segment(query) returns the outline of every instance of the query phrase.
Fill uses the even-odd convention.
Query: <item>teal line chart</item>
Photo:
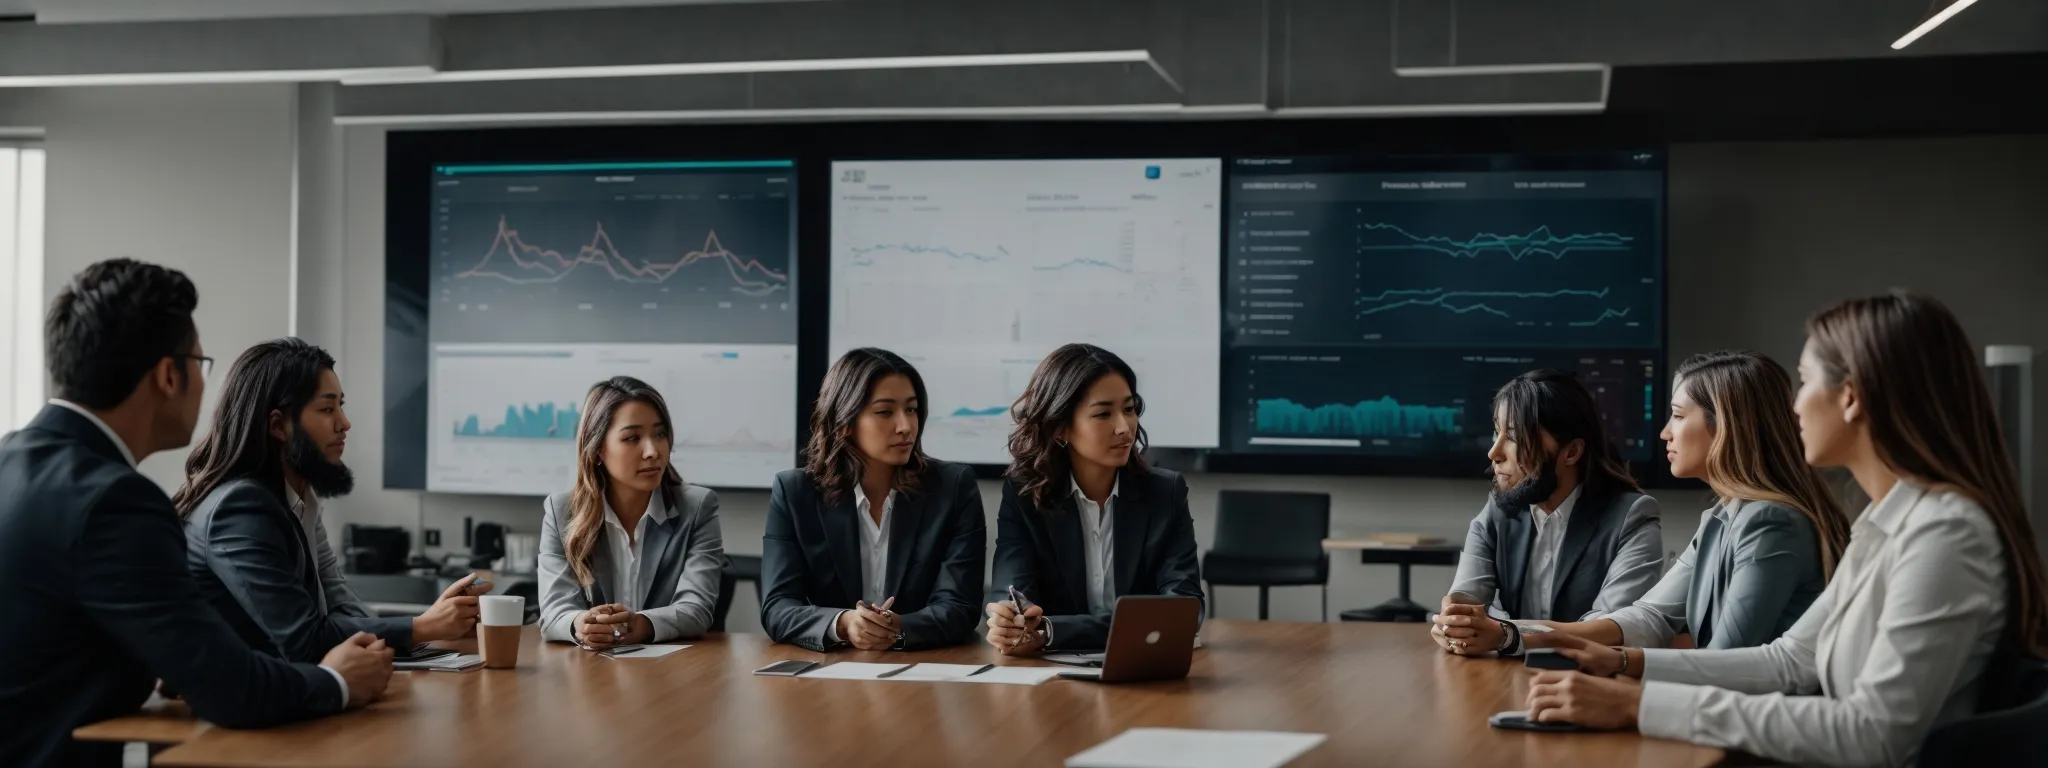
[[[1506,310],[1491,305],[1484,300],[1535,300],[1577,297],[1603,299],[1609,296],[1611,289],[1604,287],[1599,289],[1560,289],[1552,291],[1530,291],[1450,290],[1443,288],[1387,290],[1371,296],[1362,296],[1356,301],[1361,307],[1357,314],[1359,318],[1408,307],[1436,307],[1461,315],[1477,312],[1512,320],[1516,316]],[[1564,321],[1568,327],[1595,327],[1610,319],[1627,319],[1632,309],[1625,307],[1620,309],[1603,308],[1599,315],[1589,320]]]
[[[878,267],[876,254],[890,252],[914,255],[935,255],[966,264],[990,264],[1013,258],[1014,254],[1004,246],[998,245],[990,251],[958,249],[944,246],[932,246],[907,243],[884,244],[850,247],[847,252],[850,257],[847,263],[854,267]],[[1097,258],[1075,257],[1054,264],[1032,265],[1033,271],[1048,272],[1060,271],[1078,267],[1102,269],[1128,274],[1134,270],[1129,266]]]
[[[1417,235],[1398,225],[1381,222],[1364,222],[1359,225],[1360,232],[1385,232],[1400,238],[1400,242],[1364,244],[1358,246],[1361,252],[1390,251],[1427,251],[1458,258],[1476,258],[1485,253],[1501,251],[1517,262],[1530,255],[1544,255],[1558,261],[1575,252],[1623,252],[1631,250],[1632,237],[1614,232],[1577,233],[1559,236],[1547,225],[1539,226],[1524,235],[1479,233],[1464,239],[1434,235]]]
[[[471,414],[455,425],[454,435],[459,438],[494,438],[564,440],[574,438],[579,415],[574,406],[559,406],[544,402],[537,406],[525,404],[506,406],[502,423],[488,428],[481,427],[479,415]]]

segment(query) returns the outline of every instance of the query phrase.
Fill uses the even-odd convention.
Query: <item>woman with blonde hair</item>
[[[716,495],[706,488],[685,484],[671,462],[672,424],[663,396],[642,381],[621,375],[594,385],[586,396],[577,429],[577,480],[574,489],[545,499],[540,564],[542,635],[549,641],[572,642],[590,650],[700,636],[711,626],[724,558]]]
[[[2048,597],[2041,559],[1974,348],[1951,311],[1930,297],[1899,292],[1841,303],[1809,319],[1796,405],[1807,463],[1846,467],[1873,502],[1854,523],[1851,540],[1828,587],[1799,622],[1772,644],[1756,648],[1688,651],[1622,648],[1628,663],[1617,680],[1576,673],[1547,673],[1537,676],[1527,696],[1532,719],[1612,728],[1635,726],[1645,735],[1733,749],[1781,762],[1848,766],[1912,764],[1931,730],[2001,698],[1981,695],[2010,680],[1992,661],[2048,651]],[[1580,660],[1615,653],[1603,648],[1561,651]]]
[[[1575,645],[1560,635],[1530,645],[1589,647],[1596,645],[1668,647],[1679,634],[1688,634],[1697,648],[1740,648],[1767,644],[1790,628],[1822,592],[1848,540],[1849,520],[1829,492],[1819,472],[1805,462],[1792,403],[1794,390],[1788,373],[1774,359],[1749,351],[1721,351],[1694,356],[1680,365],[1674,377],[1668,422],[1661,435],[1673,476],[1703,479],[1717,496],[1717,505],[1703,514],[1696,536],[1671,570],[1644,597],[1632,605],[1596,620],[1550,624],[1554,630],[1592,642]],[[1619,652],[1593,656],[1588,672],[1605,675],[1620,664]]]

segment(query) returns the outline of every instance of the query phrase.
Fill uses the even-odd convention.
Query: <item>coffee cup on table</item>
[[[517,666],[524,611],[524,596],[487,595],[479,598],[480,618],[477,630],[483,666],[488,669],[509,669]]]

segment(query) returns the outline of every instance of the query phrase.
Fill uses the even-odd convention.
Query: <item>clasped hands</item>
[[[577,614],[572,626],[572,637],[584,650],[601,651],[617,646],[650,643],[653,639],[653,627],[646,617],[618,604],[603,604]]]

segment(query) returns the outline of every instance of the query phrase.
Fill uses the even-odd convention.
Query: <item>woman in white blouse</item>
[[[706,488],[684,484],[670,461],[673,423],[661,394],[632,377],[615,377],[593,386],[585,399],[577,430],[577,481],[573,490],[546,498],[539,565],[542,633],[545,640],[576,643],[589,650],[601,650],[617,645],[659,642],[702,635],[712,623],[724,558],[716,495]]]
[[[1570,637],[1545,638],[1591,668],[1619,668],[1618,680],[1576,673],[1543,673],[1530,687],[1532,718],[1608,728],[1637,727],[1645,735],[1729,748],[1785,762],[1850,766],[1911,764],[1931,728],[1974,712],[1994,654],[2048,652],[2048,599],[2041,560],[1972,345],[1950,311],[1932,298],[1903,292],[1839,304],[1809,319],[1795,407],[1809,464],[1846,467],[1873,502],[1856,522],[1834,578],[1808,612],[1780,639],[1758,648],[1685,651],[1603,647]]]

